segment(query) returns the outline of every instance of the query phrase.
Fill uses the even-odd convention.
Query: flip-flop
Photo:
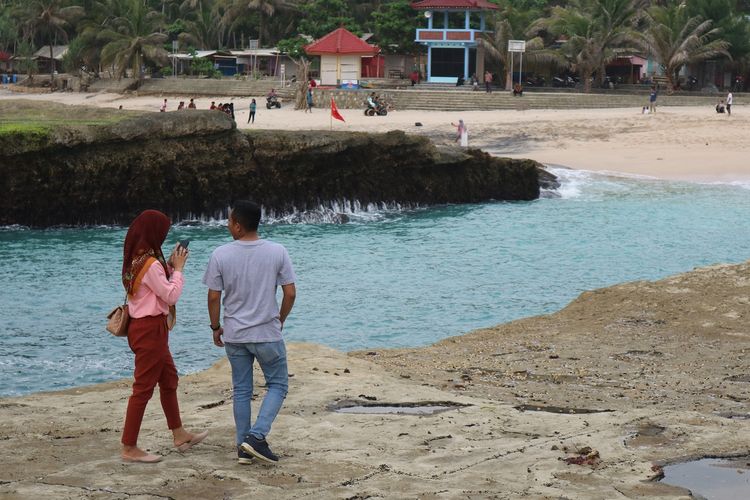
[[[203,441],[208,435],[208,430],[200,433],[196,434],[188,441],[177,446],[176,447],[179,452],[185,452],[189,450],[189,449]]]
[[[129,457],[123,456],[121,457],[124,462],[133,463],[157,463],[161,461],[163,457],[158,455],[152,454],[147,454],[140,457]]]

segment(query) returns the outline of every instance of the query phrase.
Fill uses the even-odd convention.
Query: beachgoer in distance
[[[160,112],[166,112],[167,108],[167,99],[165,98],[160,108]]]
[[[131,395],[128,402],[121,442],[123,446],[121,454],[124,461],[151,463],[159,462],[163,457],[142,451],[136,444],[146,406],[156,385],[159,385],[161,406],[166,417],[168,428],[172,431],[174,446],[183,453],[207,437],[207,431],[197,434],[188,433],[182,426],[177,396],[178,375],[168,344],[169,329],[168,318],[170,307],[176,304],[182,292],[184,283],[183,270],[188,257],[188,250],[177,244],[168,261],[164,257],[161,249],[171,224],[167,215],[155,210],[145,210],[131,223],[125,239],[122,272],[122,282],[128,294],[129,306],[128,344],[135,355],[134,381]]]
[[[215,110],[217,107],[215,103],[215,101],[212,101],[209,109],[211,110]]]
[[[463,75],[459,74],[457,77],[456,82],[456,86],[459,87],[463,86],[465,82]]]
[[[476,73],[474,73],[471,75],[471,79],[472,91],[477,91],[478,89],[478,79]]]
[[[184,101],[180,101],[178,106],[177,110],[181,110],[185,108],[185,103]]]
[[[193,98],[191,98],[188,105],[188,109],[196,109],[196,105]]]
[[[253,123],[254,123],[256,113],[257,105],[256,100],[253,98],[249,106],[249,111],[248,124]]]
[[[486,70],[484,75],[484,79],[486,91],[487,93],[491,93],[491,85],[493,77],[492,78],[492,73],[488,70]]]
[[[458,142],[460,141],[460,145],[463,147],[468,147],[468,129],[464,123],[463,119],[460,119],[458,124],[452,123],[453,126],[457,127],[457,135],[455,140]]]
[[[724,112],[725,114],[725,106],[724,101],[722,98],[717,104],[715,108],[717,113],[723,114]]]
[[[312,88],[308,87],[306,94],[306,107],[305,112],[312,112],[313,102],[313,97]]]
[[[731,115],[731,109],[733,102],[733,95],[731,91],[730,91],[727,96],[726,101],[726,110],[728,115]]]
[[[656,111],[657,89],[654,85],[653,87],[652,85],[651,90],[649,97],[649,109],[650,113],[655,113]]]
[[[516,83],[513,87],[513,95],[516,96],[522,96],[523,94],[523,89],[521,84],[520,83]]]
[[[227,226],[234,241],[214,249],[202,281],[208,288],[208,309],[214,344],[225,349],[231,366],[233,390],[233,411],[236,429],[236,441],[238,448],[238,463],[249,464],[253,456],[266,462],[275,463],[279,459],[270,449],[266,439],[288,391],[288,375],[286,350],[282,334],[283,326],[293,306],[296,297],[295,274],[287,251],[282,245],[260,238],[257,231],[262,211],[259,206],[249,201],[238,201],[233,205]],[[251,416],[251,402],[253,394],[253,366],[255,359],[259,363],[268,389],[253,426]],[[220,324],[221,294],[224,293],[224,328]],[[277,304],[276,291],[280,285],[283,295],[281,307]]]
[[[371,92],[371,93],[367,98],[367,103],[369,107],[373,109],[377,109],[377,100],[375,92]]]
[[[311,88],[315,88],[317,87],[317,83],[314,78],[310,77],[308,81],[308,87]]]

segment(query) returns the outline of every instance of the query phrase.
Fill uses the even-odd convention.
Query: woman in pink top
[[[177,396],[178,375],[168,345],[168,314],[179,298],[184,284],[182,272],[188,256],[187,250],[177,245],[167,264],[161,249],[171,224],[167,216],[159,211],[147,210],[140,214],[129,227],[125,241],[122,280],[128,293],[130,321],[128,328],[128,343],[135,356],[135,363],[133,391],[128,403],[122,438],[122,457],[124,461],[152,463],[159,462],[162,456],[148,453],[137,447],[137,440],[145,409],[156,385],[159,385],[161,403],[169,429],[173,432],[174,446],[180,451],[186,451],[203,440],[208,433],[191,434],[182,427]]]

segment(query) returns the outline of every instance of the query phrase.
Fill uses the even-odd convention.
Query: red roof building
[[[411,6],[416,10],[443,10],[447,9],[454,10],[497,10],[498,6],[486,0],[419,0],[412,3]]]
[[[326,35],[312,43],[304,47],[305,51],[308,55],[333,55],[337,54],[344,55],[364,55],[371,56],[379,53],[379,47],[369,44],[346,29],[341,27]]]
[[[376,46],[369,44],[349,31],[342,27],[335,30],[312,43],[304,47],[305,52],[312,56],[320,56],[320,77],[322,85],[332,85],[346,87],[357,87],[362,75],[362,57],[371,58],[379,53],[380,49]]]

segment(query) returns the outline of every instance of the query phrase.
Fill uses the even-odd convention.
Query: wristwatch
[[[220,323],[219,325],[218,325],[214,327],[213,325],[209,325],[213,332],[214,330],[214,332],[218,331],[221,327]]]

